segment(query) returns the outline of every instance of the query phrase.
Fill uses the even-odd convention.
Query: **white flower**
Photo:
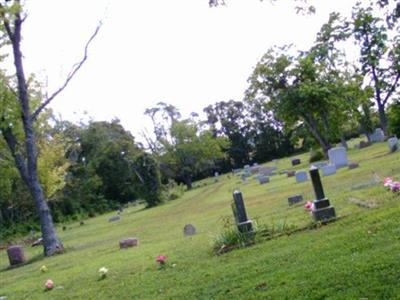
[[[108,269],[104,267],[103,267],[99,269],[99,272],[101,276],[106,276],[107,272],[108,274]]]

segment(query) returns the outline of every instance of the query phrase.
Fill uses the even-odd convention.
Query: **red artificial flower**
[[[159,255],[158,257],[157,255],[156,262],[159,263],[161,265],[165,264],[165,263],[167,259],[167,257],[163,255]]]

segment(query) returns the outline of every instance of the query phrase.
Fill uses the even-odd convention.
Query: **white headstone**
[[[324,166],[321,168],[323,175],[324,176],[328,176],[332,175],[336,173],[336,166],[334,164],[331,164]]]
[[[370,139],[372,143],[381,142],[383,142],[385,137],[384,134],[383,130],[380,128],[376,128],[373,134],[370,135]]]
[[[339,147],[335,148],[330,148],[332,149],[328,150],[328,154],[330,163],[336,166],[336,168],[339,168],[344,167],[348,165],[348,162],[346,150],[344,147]]]
[[[393,152],[397,151],[399,148],[399,146],[397,137],[393,137],[388,139],[388,143],[390,151]]]
[[[296,182],[299,183],[304,182],[308,180],[308,176],[306,171],[297,171],[295,175],[296,179]]]

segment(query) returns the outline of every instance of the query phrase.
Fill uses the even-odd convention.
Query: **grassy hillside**
[[[67,231],[57,230],[67,249],[65,254],[48,258],[41,257],[42,249],[26,247],[26,252],[29,262],[21,267],[9,270],[7,256],[4,250],[0,252],[0,297],[5,296],[7,300],[16,299],[295,299],[400,299],[400,194],[387,191],[382,185],[373,183],[373,178],[391,176],[400,181],[400,153],[389,154],[387,144],[381,143],[364,149],[348,151],[349,160],[359,162],[361,167],[353,170],[340,169],[336,175],[322,178],[326,195],[331,201],[339,217],[337,221],[318,228],[259,242],[253,246],[217,256],[212,253],[213,240],[222,231],[225,217],[232,217],[230,205],[233,190],[239,188],[244,196],[248,215],[260,225],[279,226],[285,223],[301,228],[310,223],[310,215],[305,212],[302,204],[291,207],[287,205],[287,197],[301,192],[308,201],[314,198],[311,182],[296,184],[294,178],[287,178],[284,174],[273,176],[270,183],[261,186],[256,180],[250,179],[247,184],[241,182],[239,177],[224,174],[216,184],[212,178],[196,183],[200,187],[188,192],[181,198],[158,207],[146,210],[138,206],[125,209],[119,221],[108,223],[110,214],[87,220],[82,227],[78,223],[69,225]],[[139,237],[140,246],[119,251],[118,240],[126,237]],[[188,223],[195,225],[198,231],[197,236],[183,237],[183,226]],[[160,271],[154,259],[159,255],[167,255],[168,267]],[[297,155],[303,162],[294,169],[308,169],[308,154]],[[280,171],[291,168],[289,158],[276,162]],[[45,293],[43,286],[48,277],[54,281],[56,288]],[[98,269],[104,266],[110,270],[105,280],[99,280]],[[41,265],[46,265],[50,271],[44,273],[40,272]]]

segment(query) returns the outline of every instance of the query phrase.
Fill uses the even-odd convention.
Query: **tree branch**
[[[392,94],[396,89],[398,83],[400,79],[400,73],[399,73],[391,86],[391,87],[387,94],[386,95],[385,99],[383,101],[383,105],[387,105],[386,104]]]
[[[57,90],[40,105],[32,115],[32,121],[36,120],[36,119],[42,110],[60,93],[66,88],[70,81],[75,75],[82,66],[87,59],[88,57],[88,48],[91,43],[100,30],[102,23],[100,22],[97,26],[94,32],[89,39],[85,46],[83,59],[74,65],[71,71],[67,77],[63,85]]]

